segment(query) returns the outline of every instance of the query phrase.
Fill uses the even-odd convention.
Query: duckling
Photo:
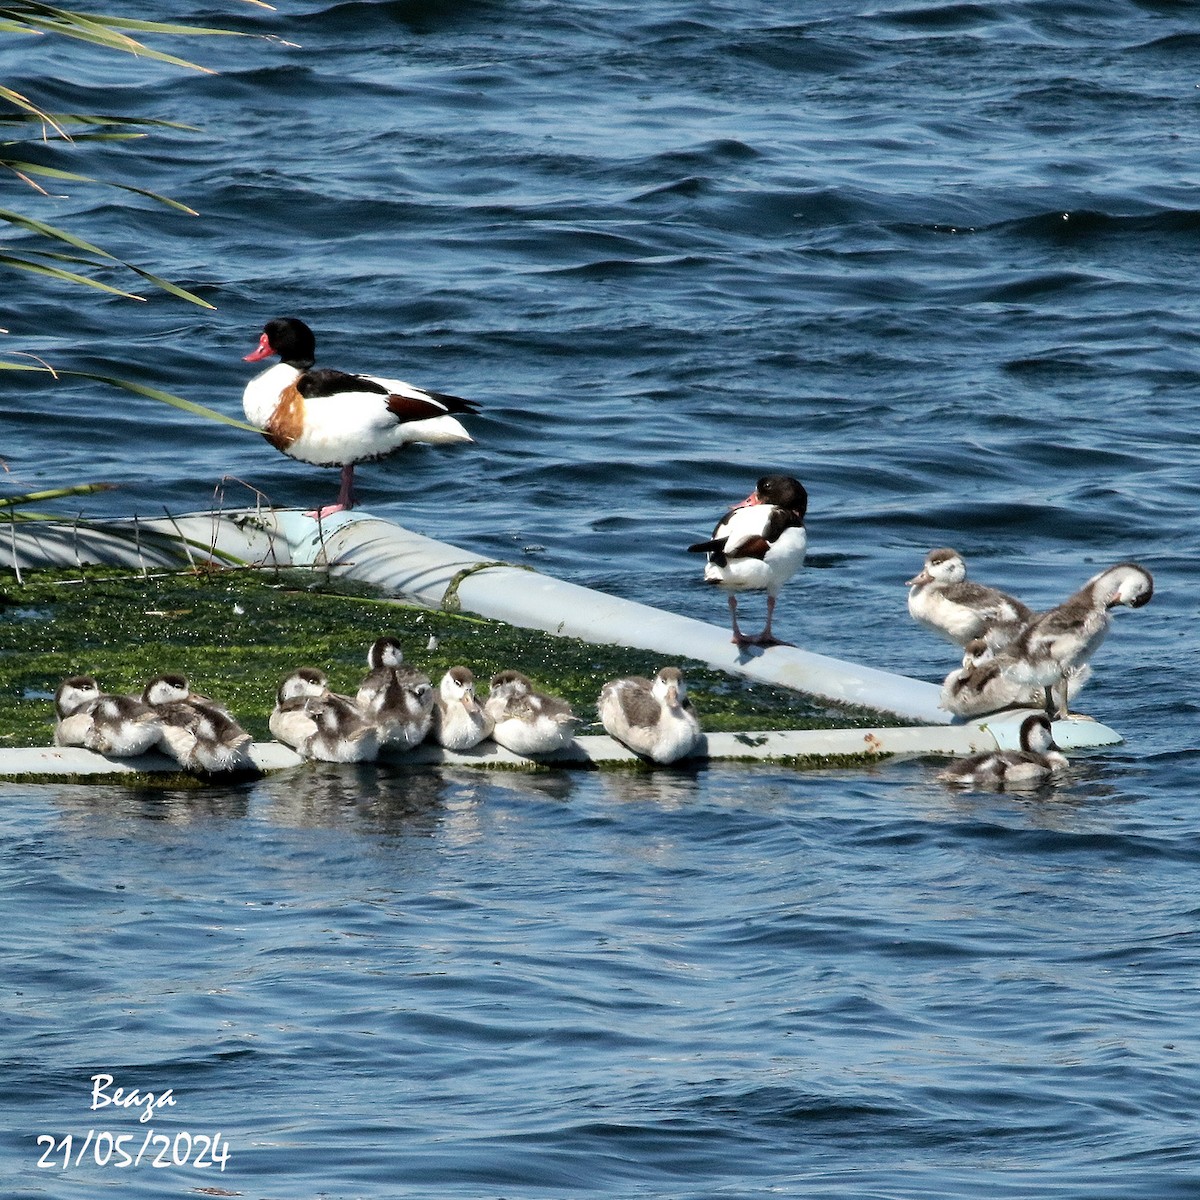
[[[1038,707],[1043,701],[1043,690],[1034,685],[1018,683],[1007,675],[1005,670],[1016,662],[1014,656],[1006,650],[994,651],[983,638],[970,641],[964,649],[963,665],[946,676],[942,686],[938,707],[963,718],[986,715],[1009,707]],[[1067,680],[1068,698],[1072,699],[1092,675],[1091,667],[1085,664],[1070,668]]]
[[[438,743],[446,748],[459,751],[469,749],[485,739],[492,732],[493,720],[476,699],[473,673],[466,666],[455,666],[446,672],[441,681],[434,711],[433,732]]]
[[[937,778],[943,782],[964,786],[986,787],[996,789],[1037,787],[1067,767],[1068,761],[1055,743],[1050,719],[1039,712],[1024,719],[1019,732],[1020,750],[994,751],[973,756],[939,774]]]
[[[276,702],[268,721],[269,730],[277,740],[297,749],[316,732],[316,723],[310,710],[310,703],[322,699],[329,691],[325,673],[317,668],[301,667],[287,675],[277,689]]]
[[[1020,601],[996,589],[967,580],[967,570],[963,558],[952,548],[939,548],[927,553],[922,572],[908,581],[908,612],[918,623],[962,646],[978,638],[985,638],[992,647],[998,649],[1009,644],[1035,614]]]
[[[484,708],[494,724],[492,736],[497,743],[519,754],[528,756],[547,753],[563,748],[572,740],[576,720],[568,704],[560,699],[534,691],[528,678],[516,670],[505,670],[493,676]]]
[[[92,724],[91,708],[101,695],[97,681],[90,676],[74,676],[66,679],[59,685],[55,695],[55,708],[56,716],[54,742],[57,746],[83,746],[85,737]]]
[[[676,667],[661,668],[652,682],[642,677],[623,678],[606,683],[599,694],[598,711],[602,725],[610,735],[636,752],[661,764],[672,763],[691,754],[700,742],[701,733],[698,718],[688,697],[682,672]]]
[[[366,718],[350,698],[329,691],[324,697],[310,701],[314,732],[297,748],[303,756],[319,761],[340,763],[373,762],[377,759],[380,746],[378,728]]]
[[[277,692],[276,704],[269,720],[270,731],[279,740],[291,746],[304,757],[327,762],[371,762],[378,757],[378,733],[373,723],[364,717],[353,699],[329,691],[326,675],[317,668],[301,667],[283,679]]]
[[[355,700],[362,714],[375,725],[380,746],[406,750],[420,743],[428,734],[432,724],[435,698],[431,682],[426,674],[405,664],[399,642],[393,637],[381,637],[374,642],[368,652],[369,672],[358,688]]]
[[[1140,608],[1149,602],[1153,594],[1153,579],[1148,571],[1137,563],[1123,562],[1097,573],[1066,601],[1034,619],[1010,646],[1011,660],[1006,660],[1003,670],[1008,677],[1019,684],[1034,685],[1044,689],[1046,709],[1052,717],[1063,718],[1069,715],[1070,681],[1072,674],[1088,662],[1105,639],[1111,624],[1113,609],[1118,606]]]
[[[146,753],[160,744],[163,728],[157,714],[137,697],[101,693],[95,680],[88,676],[76,676],[64,681],[56,695],[56,744],[81,746],[99,753],[115,757],[133,757]]]
[[[192,693],[186,677],[175,674],[157,676],[147,684],[142,698],[157,714],[162,724],[162,746],[185,770],[213,774],[257,770],[250,755],[251,738],[223,706],[208,698]]]

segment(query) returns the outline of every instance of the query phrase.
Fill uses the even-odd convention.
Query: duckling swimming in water
[[[209,774],[257,771],[250,754],[251,738],[223,706],[208,698],[192,693],[186,677],[175,674],[157,676],[147,684],[142,699],[157,713],[162,725],[162,746],[186,770]]]
[[[1034,616],[1034,612],[1018,600],[996,589],[968,580],[965,562],[959,553],[948,547],[928,552],[921,573],[909,580],[908,610],[913,619],[961,646],[983,637],[995,650],[1007,645]]]
[[[1089,661],[1106,637],[1112,620],[1112,610],[1118,606],[1140,608],[1149,602],[1153,594],[1153,579],[1148,571],[1136,563],[1124,562],[1097,573],[1065,602],[1035,618],[1009,647],[1011,659],[1005,661],[1004,672],[1014,682],[1043,688],[1047,713],[1059,719],[1067,716],[1071,676]]]
[[[429,676],[403,663],[401,644],[393,637],[381,637],[374,642],[368,652],[369,672],[358,688],[355,701],[362,714],[375,725],[380,746],[403,750],[410,749],[425,739],[432,725],[435,696]]]
[[[682,672],[673,666],[660,669],[653,681],[637,676],[610,681],[603,686],[598,703],[598,713],[604,729],[613,737],[639,754],[661,764],[672,763],[691,754],[700,742],[701,734],[698,718],[688,697]]]
[[[976,755],[941,772],[937,777],[940,781],[958,785],[997,789],[1037,787],[1067,767],[1068,761],[1055,743],[1051,721],[1046,715],[1040,713],[1024,718],[1019,731],[1020,750],[999,750]]]
[[[534,691],[528,678],[516,670],[505,670],[493,676],[484,708],[494,724],[492,736],[496,742],[517,754],[528,756],[548,753],[563,748],[572,741],[576,721],[570,706],[560,699]]]
[[[446,672],[441,681],[434,711],[433,732],[436,741],[445,748],[458,751],[472,748],[489,736],[493,727],[493,721],[476,697],[473,673],[466,666],[455,666]]]
[[[134,697],[101,692],[94,678],[87,676],[74,676],[64,681],[56,692],[56,713],[55,744],[62,746],[79,746],[114,757],[131,757],[143,754],[158,746],[162,735],[161,723],[156,713],[146,704]]]

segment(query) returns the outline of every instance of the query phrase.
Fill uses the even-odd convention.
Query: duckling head
[[[281,683],[277,692],[277,701],[281,704],[299,699],[318,698],[324,696],[328,690],[327,679],[324,672],[316,668],[302,667],[289,674]]]
[[[475,703],[476,699],[473,673],[466,666],[455,666],[448,670],[443,677],[440,684],[440,693],[443,703],[448,706],[458,703],[470,709]]]
[[[99,697],[100,691],[96,680],[90,676],[73,676],[63,681],[57,689],[55,699],[56,712],[60,718],[65,718]]]
[[[144,702],[151,705],[163,705],[187,700],[190,695],[189,683],[185,676],[177,674],[168,674],[156,677],[147,684],[143,694]]]
[[[1025,718],[1019,730],[1019,743],[1022,750],[1043,755],[1061,749],[1055,744],[1052,723],[1047,715],[1039,713]]]
[[[1125,562],[1110,568],[1096,577],[1096,584],[1103,589],[1106,597],[1106,607],[1111,608],[1122,605],[1135,609],[1143,606],[1149,602],[1153,594],[1153,578],[1146,569],[1133,562]]]
[[[504,670],[493,676],[490,682],[490,695],[504,697],[518,697],[530,694],[532,687],[529,679],[521,673],[515,670]]]
[[[962,582],[966,577],[966,565],[960,554],[952,548],[945,547],[932,550],[926,556],[922,571],[916,576],[906,582],[906,586],[921,586],[935,582],[944,585]]]
[[[376,640],[369,649],[367,659],[368,666],[373,670],[384,668],[396,668],[403,664],[403,653],[400,643],[395,637],[385,636]]]
[[[660,670],[657,674],[651,689],[654,696],[668,708],[677,709],[687,701],[687,690],[681,669],[673,667],[667,667]]]

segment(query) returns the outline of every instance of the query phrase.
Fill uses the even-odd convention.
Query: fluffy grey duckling
[[[146,753],[159,745],[162,734],[161,721],[152,708],[136,697],[101,692],[95,679],[89,676],[75,676],[63,681],[56,693],[55,706],[56,710],[55,745],[80,746],[112,757],[132,757]]]
[[[327,762],[370,762],[378,757],[378,734],[374,723],[364,717],[353,699],[330,692],[325,674],[317,668],[303,667],[294,671],[281,682],[269,724],[272,734],[280,741],[291,746],[304,757]]]
[[[1070,683],[1073,675],[1089,662],[1108,634],[1114,608],[1121,606],[1137,609],[1148,603],[1153,596],[1153,580],[1150,572],[1136,563],[1126,562],[1108,568],[1096,574],[1065,602],[1035,618],[1009,647],[1004,672],[1013,682],[1044,688],[1046,710],[1053,717],[1060,718],[1068,716]]]
[[[436,741],[445,748],[458,751],[469,749],[477,745],[491,734],[494,722],[476,697],[474,676],[470,669],[461,665],[450,668],[441,679],[434,711],[433,734]]]
[[[363,715],[375,725],[380,748],[410,749],[425,739],[432,726],[435,696],[431,682],[424,673],[405,664],[399,642],[393,637],[380,637],[369,648],[367,659],[369,671],[357,689],[355,701]]]
[[[1046,782],[1067,767],[1068,761],[1055,743],[1050,719],[1039,712],[1025,718],[1019,731],[1020,749],[993,751],[973,756],[941,772],[937,779],[956,785],[995,789],[1036,787]]]
[[[576,720],[569,705],[560,699],[536,692],[528,678],[516,670],[505,670],[493,676],[484,708],[493,723],[492,737],[499,744],[520,755],[531,756],[552,752],[568,745],[573,738]]]
[[[697,715],[688,697],[684,678],[679,668],[667,667],[659,671],[653,681],[637,676],[610,681],[603,686],[598,703],[598,713],[603,727],[611,736],[639,754],[661,764],[672,763],[693,753],[702,738]]]
[[[918,623],[963,647],[981,637],[995,650],[1010,643],[1034,616],[1034,612],[1020,601],[994,588],[968,580],[966,564],[959,552],[949,548],[940,548],[928,552],[921,573],[908,581],[908,612]]]
[[[162,725],[162,746],[185,770],[209,774],[253,771],[257,770],[250,754],[251,738],[223,706],[205,697],[192,693],[185,675],[169,674],[156,677],[146,685],[142,700],[156,711]]]

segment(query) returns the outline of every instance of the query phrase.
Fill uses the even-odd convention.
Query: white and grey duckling
[[[1033,788],[1046,783],[1068,766],[1068,761],[1055,743],[1051,721],[1045,714],[1038,713],[1024,718],[1019,731],[1020,750],[998,750],[973,756],[941,772],[937,777],[940,781],[957,785],[995,789],[1016,788]]]
[[[1151,573],[1137,563],[1123,562],[1097,573],[1066,601],[1035,618],[1010,646],[1004,669],[1005,674],[1016,683],[1043,688],[1047,713],[1056,718],[1068,716],[1071,680],[1092,657],[1107,635],[1112,621],[1112,610],[1119,606],[1137,609],[1148,603],[1154,593]]]
[[[493,722],[492,738],[499,744],[520,755],[531,756],[548,753],[564,748],[572,741],[577,721],[569,705],[563,700],[535,691],[529,679],[517,670],[505,670],[493,676],[484,709]]]
[[[968,643],[964,650],[963,665],[946,676],[941,689],[939,707],[957,716],[967,718],[986,715],[1011,707],[1040,707],[1044,702],[1043,689],[1032,684],[1018,683],[1006,674],[1006,668],[1016,661],[1008,650],[995,651],[981,638]],[[1068,699],[1073,699],[1092,674],[1091,666],[1083,664],[1072,668],[1067,679]]]
[[[690,545],[687,550],[708,555],[703,577],[706,583],[717,585],[727,592],[734,644],[741,648],[750,645],[767,647],[785,644],[773,634],[772,623],[778,597],[785,584],[803,566],[807,545],[807,535],[804,523],[808,502],[807,492],[799,480],[787,475],[761,476],[750,496],[727,512],[718,522],[709,540]],[[766,591],[766,624],[758,635],[747,635],[739,628],[737,592]]]
[[[359,686],[355,698],[359,711],[375,725],[380,747],[401,750],[411,749],[425,739],[432,726],[435,695],[431,682],[426,674],[404,663],[401,646],[394,637],[381,637],[371,644],[367,658],[369,671]]]
[[[89,676],[74,676],[63,681],[56,692],[55,705],[56,710],[55,745],[80,746],[112,757],[132,757],[146,753],[158,746],[162,735],[162,724],[154,710],[136,697],[101,692],[95,679]]]
[[[685,680],[679,668],[667,666],[658,672],[653,681],[637,676],[610,681],[603,686],[598,700],[598,713],[602,726],[611,736],[639,754],[661,764],[669,764],[691,755],[701,742],[701,731],[697,714],[688,697]]]
[[[457,751],[467,750],[479,744],[491,734],[494,722],[476,696],[474,675],[469,668],[460,665],[450,668],[441,679],[434,709],[433,738],[443,747]]]
[[[320,761],[345,763],[374,761],[378,756],[379,744],[376,726],[361,713],[354,699],[330,692],[325,674],[317,668],[303,667],[294,671],[281,682],[269,723],[272,734],[280,741],[291,746],[304,757]]]
[[[185,770],[208,774],[257,771],[250,753],[251,737],[222,705],[206,697],[192,693],[186,676],[175,674],[157,676],[147,684],[142,699],[157,713],[162,725],[162,746]]]
[[[938,548],[927,553],[922,571],[905,584],[909,587],[908,612],[919,623],[962,647],[981,637],[993,648],[999,649],[1012,641],[1036,614],[1022,602],[994,588],[968,580],[965,562],[959,553],[949,548]]]

